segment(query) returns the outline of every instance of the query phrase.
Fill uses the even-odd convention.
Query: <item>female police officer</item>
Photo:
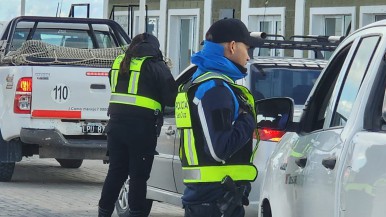
[[[99,203],[99,216],[109,216],[113,213],[115,201],[117,200],[120,189],[129,174],[129,199],[130,217],[137,217],[148,216],[145,211],[146,193],[146,185],[152,166],[155,150],[158,131],[160,127],[160,119],[164,105],[173,106],[177,90],[173,76],[163,60],[163,57],[159,48],[159,43],[156,37],[147,33],[143,33],[134,37],[125,54],[118,56],[114,62],[109,75],[111,90],[111,96],[109,110],[110,119],[106,131],[108,136],[109,168],[107,176],[104,184]]]

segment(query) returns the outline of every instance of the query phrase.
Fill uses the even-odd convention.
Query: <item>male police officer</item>
[[[203,49],[191,57],[191,62],[199,67],[191,80],[180,86],[176,101],[176,118],[177,126],[180,130],[181,140],[180,154],[183,170],[183,176],[186,187],[182,200],[185,210],[185,217],[191,217],[244,216],[243,204],[249,203],[247,199],[250,189],[250,182],[257,177],[257,169],[252,165],[253,157],[252,135],[256,127],[254,101],[253,97],[246,88],[235,84],[235,80],[245,78],[247,69],[244,67],[249,59],[248,48],[258,46],[258,39],[251,37],[246,27],[239,19],[224,19],[216,22],[207,31]]]

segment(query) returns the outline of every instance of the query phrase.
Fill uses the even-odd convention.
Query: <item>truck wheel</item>
[[[83,159],[56,159],[63,168],[79,168],[82,164],[83,163]]]
[[[129,195],[129,179],[127,179],[122,187],[118,197],[118,199],[115,204],[117,215],[120,217],[128,217],[129,215],[129,206],[128,201]],[[146,206],[145,215],[143,216],[148,216],[150,213],[152,207],[153,201],[154,200],[147,199],[146,202]]]
[[[0,162],[0,182],[9,182],[11,179],[14,171],[15,163],[16,162],[7,163],[9,162],[5,163]]]

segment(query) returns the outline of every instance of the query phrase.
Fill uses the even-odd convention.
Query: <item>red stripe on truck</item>
[[[67,118],[80,119],[81,117],[81,111],[72,111],[54,110],[33,110],[32,113],[32,117],[41,118]]]

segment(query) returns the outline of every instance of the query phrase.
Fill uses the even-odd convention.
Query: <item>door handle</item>
[[[303,157],[301,158],[297,158],[295,161],[295,162],[299,167],[304,168],[306,165],[307,161],[307,157]]]
[[[335,166],[336,162],[336,157],[329,157],[322,160],[322,165],[328,169],[333,170]]]
[[[91,84],[90,87],[92,89],[106,89],[106,85],[104,84]]]
[[[165,132],[166,135],[170,136],[175,134],[175,130],[171,128],[173,127],[171,126],[169,126],[169,127]]]

